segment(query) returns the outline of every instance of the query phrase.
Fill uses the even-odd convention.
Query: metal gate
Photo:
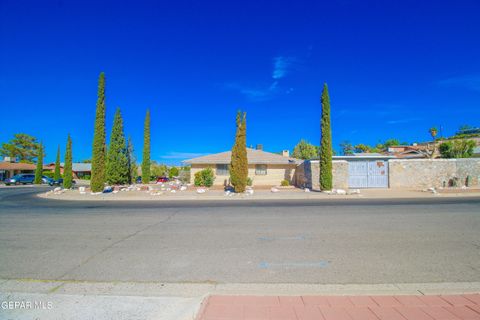
[[[349,161],[349,188],[388,188],[388,161],[382,160],[369,160],[365,161]]]

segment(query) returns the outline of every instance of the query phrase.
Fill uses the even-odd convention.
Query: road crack
[[[57,280],[61,280],[67,275],[75,271],[89,262],[98,256],[112,248],[120,243],[130,239],[134,237],[140,233],[145,231],[151,228],[167,222],[171,220],[181,209],[175,211],[170,214],[165,218],[159,221],[149,225],[123,237],[120,239],[110,244],[101,250],[92,255],[86,259],[76,266],[70,269],[64,273],[60,276],[55,279]]]

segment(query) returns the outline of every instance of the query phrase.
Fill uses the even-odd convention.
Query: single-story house
[[[91,163],[72,163],[72,170],[74,179],[82,179],[86,177],[87,176],[91,176]],[[50,163],[45,167],[48,169],[53,171],[55,168],[55,163]],[[63,175],[64,166],[64,163],[60,163],[60,171]]]
[[[16,162],[5,161],[1,161],[0,164],[0,181],[10,178],[17,174],[30,173],[34,173],[36,169],[36,164]],[[44,170],[50,169],[46,166],[44,166]]]
[[[248,176],[252,179],[253,185],[271,186],[280,185],[282,180],[287,180],[291,183],[294,184],[295,171],[297,167],[302,161],[289,156],[288,150],[283,151],[282,154],[278,154],[264,151],[260,149],[247,148],[248,172]],[[183,162],[191,165],[191,180],[193,183],[195,173],[209,167],[213,169],[215,174],[215,178],[214,185],[228,185],[230,180],[229,169],[231,161],[231,151],[224,152],[208,155],[186,160]]]

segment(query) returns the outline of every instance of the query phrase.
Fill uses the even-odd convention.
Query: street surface
[[[0,195],[0,279],[15,279],[155,282],[176,283],[260,283],[359,284],[459,282],[480,282],[480,198],[396,200],[340,200],[228,202],[115,202],[64,201],[41,199],[34,194],[48,189],[43,187],[1,188]]]

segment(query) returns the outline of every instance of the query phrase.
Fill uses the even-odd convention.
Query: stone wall
[[[406,188],[415,189],[433,187],[445,187],[452,186],[454,178],[458,181],[456,186],[464,186],[468,175],[470,176],[471,186],[475,187],[479,187],[480,165],[480,159],[474,159],[406,159],[402,160],[398,159],[389,160],[389,180],[390,188]]]
[[[295,185],[302,188],[309,188],[315,191],[320,191],[319,176],[320,172],[319,167],[319,160],[307,160],[297,167],[295,175]],[[348,162],[344,160],[334,160],[332,162],[333,184],[333,188],[338,189],[348,189]]]
[[[389,160],[389,187],[393,189],[397,188],[410,189],[422,189],[432,187],[446,187],[451,186],[456,179],[458,188],[466,184],[467,176],[470,177],[470,187],[480,187],[480,158],[470,158],[468,159],[394,159]],[[313,190],[319,190],[319,160],[308,160],[297,167],[294,180],[296,186],[309,188]],[[337,189],[349,189],[348,182],[349,178],[348,161],[342,160],[333,160],[333,187]]]

